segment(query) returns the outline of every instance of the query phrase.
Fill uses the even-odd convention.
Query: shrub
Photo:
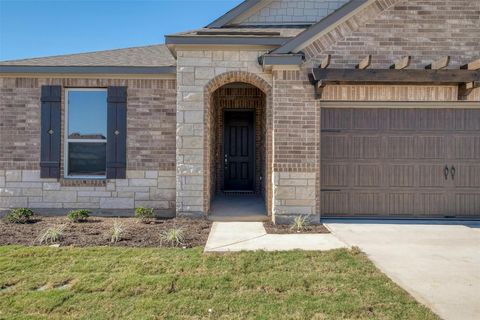
[[[121,240],[124,232],[124,225],[120,222],[117,220],[115,220],[112,227],[111,232],[111,243],[116,243]]]
[[[154,219],[155,217],[154,209],[150,208],[139,207],[135,209],[135,217],[139,219],[143,222],[146,222],[151,219]]]
[[[180,228],[173,227],[173,228],[161,232],[160,237],[162,242],[164,241],[168,243],[169,245],[174,246],[184,245],[185,236],[184,229]]]
[[[307,219],[303,216],[296,216],[294,220],[291,225],[291,229],[296,231],[299,232],[305,230],[308,225],[308,223]]]
[[[65,225],[55,225],[50,227],[49,227],[42,232],[39,237],[38,241],[42,244],[53,244],[59,241],[63,238],[64,234]]]
[[[15,208],[17,209],[12,209],[6,216],[6,220],[11,223],[26,223],[30,222],[33,215],[33,211],[27,208]]]
[[[83,222],[87,220],[91,211],[83,209],[79,210],[73,210],[68,213],[67,216],[68,219],[74,222]]]

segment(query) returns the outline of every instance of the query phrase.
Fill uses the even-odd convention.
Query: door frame
[[[226,128],[225,124],[226,118],[226,113],[231,112],[247,112],[252,114],[253,143],[253,156],[254,158],[252,163],[253,169],[253,177],[252,192],[255,193],[256,191],[256,169],[257,171],[256,164],[257,149],[256,142],[256,108],[224,108],[222,115],[223,128],[222,132],[221,145],[222,154],[221,158],[222,160],[221,167],[222,165],[223,178],[221,182],[221,191],[225,193],[225,182],[226,178],[225,173],[224,159],[225,151],[225,132]]]

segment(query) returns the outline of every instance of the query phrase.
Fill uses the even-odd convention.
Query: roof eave
[[[292,38],[290,37],[222,37],[216,36],[212,37],[204,36],[181,36],[169,35],[165,37],[165,44],[168,45],[259,45],[276,46],[280,46]]]
[[[151,74],[176,74],[176,66],[143,67],[127,66],[49,66],[5,65],[0,65],[0,73],[27,73],[50,74],[48,73],[57,74]]]

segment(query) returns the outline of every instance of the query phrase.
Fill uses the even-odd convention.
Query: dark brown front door
[[[254,113],[249,111],[225,111],[224,122],[224,189],[227,191],[254,191],[254,186],[255,167],[254,169],[255,150]]]
[[[478,217],[480,213],[480,109],[364,109],[356,108],[344,109],[324,108],[322,112],[321,155],[321,208],[323,216],[390,216],[435,217],[453,216],[464,217]]]

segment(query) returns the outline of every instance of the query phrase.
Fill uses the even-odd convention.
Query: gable
[[[451,56],[450,68],[455,68],[479,57],[480,45],[478,38],[480,31],[480,1],[462,0],[438,0],[434,1],[416,0],[376,0],[372,6],[364,10],[348,21],[327,33],[322,35],[302,49],[311,64],[317,64],[327,54],[331,54],[331,66],[352,68],[363,58],[368,54],[372,54],[372,68],[384,68],[403,56],[412,56],[411,67],[416,68],[421,68],[443,56]],[[375,3],[383,3],[375,7]]]
[[[257,11],[246,17],[240,17],[230,22],[233,25],[307,25],[315,23],[331,13],[349,1],[349,0],[275,0],[271,1],[266,1],[267,5],[257,9]]]

